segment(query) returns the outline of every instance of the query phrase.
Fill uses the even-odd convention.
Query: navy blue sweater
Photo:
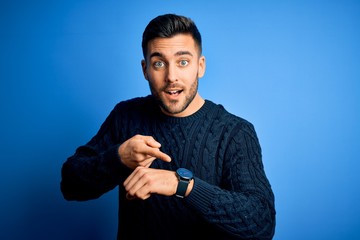
[[[67,159],[62,168],[61,190],[65,199],[82,201],[97,198],[119,185],[119,216],[118,239],[193,239],[197,236],[211,236],[207,239],[272,239],[275,229],[275,215],[274,196],[269,182],[264,171],[260,145],[253,125],[244,119],[229,113],[221,106],[207,100],[200,110],[187,117],[177,118],[164,115],[152,97],[148,96],[124,101],[117,104],[94,137],[86,144],[77,148],[75,154]],[[194,186],[189,196],[183,199],[153,194],[148,200],[127,200],[122,183],[132,171],[120,162],[117,150],[119,145],[136,134],[152,136],[162,144],[161,150],[171,156],[171,163],[155,160],[150,167],[175,171],[180,166],[192,171],[194,175]]]

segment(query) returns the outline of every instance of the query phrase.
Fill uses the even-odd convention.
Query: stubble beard
[[[172,100],[167,104],[161,97],[159,93],[160,92],[172,85],[171,83],[167,85],[158,92],[157,92],[149,81],[149,86],[152,94],[155,98],[159,105],[162,109],[165,112],[171,115],[178,114],[184,111],[191,103],[194,99],[197,93],[198,89],[198,78],[196,78],[196,79],[193,83],[190,88],[189,94],[185,96],[185,100],[182,102],[177,101],[179,100]]]

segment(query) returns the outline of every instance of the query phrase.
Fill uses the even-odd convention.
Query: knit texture
[[[200,110],[188,117],[174,118],[163,114],[152,97],[148,96],[124,101],[117,104],[105,121],[96,135],[86,144],[78,148],[73,156],[69,157],[63,165],[61,187],[65,199],[82,201],[97,198],[118,186],[119,192],[119,220],[118,239],[194,239],[198,236],[212,236],[206,239],[272,239],[275,228],[275,215],[274,196],[263,166],[260,145],[253,125],[244,119],[227,112],[222,106],[207,100]],[[153,194],[148,200],[127,200],[122,183],[132,171],[121,164],[117,150],[119,145],[136,134],[152,136],[162,144],[161,150],[172,157],[170,164],[157,159],[149,167],[174,171],[181,166],[192,171],[194,175],[194,186],[189,196],[183,199]]]

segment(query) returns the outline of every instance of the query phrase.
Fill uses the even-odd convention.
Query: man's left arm
[[[222,182],[221,187],[212,185],[203,180],[196,177],[194,179],[194,185],[189,196],[185,198],[187,203],[198,212],[210,223],[212,223],[232,236],[240,238],[263,239],[272,239],[275,229],[275,213],[274,196],[269,182],[266,176],[262,162],[261,149],[254,129],[251,124],[244,124],[241,128],[232,138],[229,144],[227,154],[224,161]]]

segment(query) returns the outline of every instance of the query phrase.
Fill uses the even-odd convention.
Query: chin
[[[163,111],[169,114],[174,115],[178,114],[184,111],[183,107],[182,106],[178,106],[178,103],[175,107],[174,104],[169,103],[171,104],[162,104],[162,107]]]

